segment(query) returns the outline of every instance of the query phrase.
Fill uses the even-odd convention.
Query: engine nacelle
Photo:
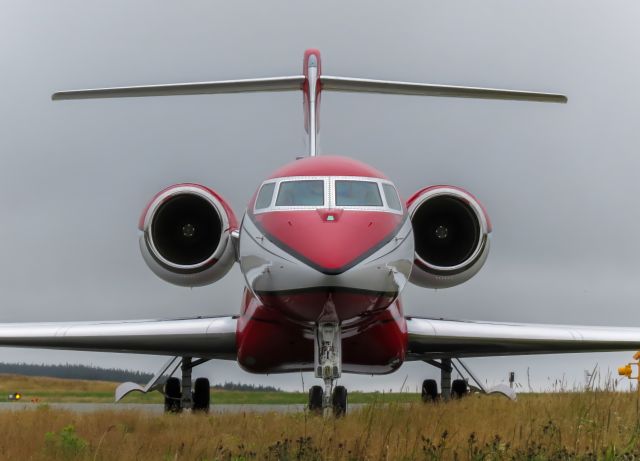
[[[208,285],[222,278],[230,269],[235,261],[235,249],[230,232],[238,229],[237,219],[225,200],[213,190],[197,184],[178,184],[169,187],[157,194],[146,207],[140,219],[139,228],[142,232],[139,242],[143,258],[151,270],[160,278],[173,284],[190,287]]]
[[[412,223],[415,242],[414,264],[410,278],[411,283],[428,288],[448,288],[462,283],[468,280],[480,270],[486,260],[489,250],[489,235],[491,231],[491,224],[484,208],[474,196],[460,188],[449,186],[433,186],[417,191],[407,202],[407,209]]]

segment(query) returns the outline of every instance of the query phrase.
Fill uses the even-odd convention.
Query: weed
[[[66,459],[71,459],[80,455],[87,449],[88,445],[87,441],[78,436],[73,425],[69,424],[60,430],[58,433],[54,432],[49,432],[45,433],[45,451],[47,455],[61,456]]]

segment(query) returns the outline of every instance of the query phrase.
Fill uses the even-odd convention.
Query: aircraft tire
[[[341,417],[345,415],[347,411],[347,407],[348,395],[346,388],[343,386],[336,386],[333,392],[332,401],[333,412],[335,417]]]
[[[193,396],[192,394],[193,405],[192,409],[199,412],[208,413],[210,406],[210,384],[208,378],[196,378],[194,385]]]
[[[170,377],[166,382],[164,388],[165,399],[164,400],[164,408],[165,412],[170,413],[177,413],[182,410],[181,405],[181,398],[182,396],[180,379],[175,377]]]
[[[467,381],[459,379],[452,382],[451,393],[451,397],[454,399],[465,397],[469,392]]]
[[[309,402],[308,407],[310,411],[315,412],[321,412],[323,405],[323,390],[321,386],[312,386],[309,390]]]
[[[428,402],[435,402],[438,397],[438,390],[436,381],[433,379],[427,379],[423,381],[422,388],[421,396],[423,402],[427,403]]]

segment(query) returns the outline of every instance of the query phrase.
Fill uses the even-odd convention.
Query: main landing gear
[[[308,407],[311,412],[323,413],[326,417],[332,413],[336,416],[346,415],[348,403],[348,393],[344,386],[334,386],[335,382],[341,375],[341,336],[340,326],[336,323],[321,323],[316,327],[314,347],[315,377],[324,379],[324,390],[320,385],[312,386],[309,391],[309,400]]]
[[[438,395],[438,388],[436,380],[428,379],[423,381],[421,396],[423,402],[433,402],[440,399],[445,400],[452,398],[459,398],[467,394],[468,389],[466,389],[466,381],[462,380],[454,380],[452,386],[451,375],[453,369],[452,364],[452,360],[448,358],[442,358],[439,362],[434,360],[425,360],[425,362],[435,367],[440,369],[440,386],[442,393]],[[463,385],[466,392],[462,393]],[[452,391],[455,387],[456,392]]]
[[[207,361],[203,359],[193,362],[190,357],[185,357],[181,359],[182,384],[179,378],[175,377],[169,377],[165,383],[164,390],[164,406],[165,412],[172,413],[178,413],[185,409],[190,409],[195,412],[201,412],[208,413],[210,405],[210,384],[208,378],[197,378],[192,387],[192,369],[196,366]]]
[[[197,412],[208,412],[210,405],[210,384],[208,378],[198,378],[192,384],[192,369],[199,365],[208,361],[208,359],[202,359],[194,360],[190,357],[174,357],[167,361],[164,365],[144,387],[134,383],[122,383],[116,390],[116,402],[129,393],[135,391],[145,393],[159,389],[164,395],[164,411],[170,413],[177,413],[187,409]],[[181,379],[172,376],[179,367],[181,371]],[[165,380],[165,376],[170,376]]]
[[[443,358],[439,361],[430,359],[423,362],[440,369],[440,382],[441,394],[438,394],[438,388],[436,380],[428,379],[423,381],[421,396],[423,402],[433,402],[441,400],[447,401],[451,399],[459,399],[469,395],[472,391],[487,394],[501,394],[512,400],[516,400],[516,395],[514,391],[508,387],[501,385],[488,389],[484,387],[478,378],[474,375],[466,364],[457,358]],[[451,375],[454,368],[461,377],[468,375],[467,379],[461,379],[451,380]],[[469,380],[473,381],[475,385],[470,385]]]

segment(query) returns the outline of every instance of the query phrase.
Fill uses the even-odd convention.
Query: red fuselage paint
[[[241,314],[238,320],[237,339],[238,363],[244,370],[254,373],[280,373],[296,371],[313,371],[314,361],[314,337],[312,324],[295,322],[276,309],[266,307],[247,290],[245,290]],[[343,360],[342,368],[344,372],[367,374],[385,374],[393,372],[401,366],[404,361],[407,348],[407,327],[399,298],[387,308],[366,317],[356,326],[344,328],[342,344]]]
[[[337,213],[330,210],[316,210],[312,211],[296,211],[265,213],[253,216],[254,222],[261,227],[269,238],[288,248],[290,253],[297,256],[322,272],[331,274],[344,272],[345,268],[353,266],[363,256],[383,242],[393,237],[403,219],[401,215],[376,212],[348,211]],[[330,221],[326,221],[327,214],[335,218]]]

